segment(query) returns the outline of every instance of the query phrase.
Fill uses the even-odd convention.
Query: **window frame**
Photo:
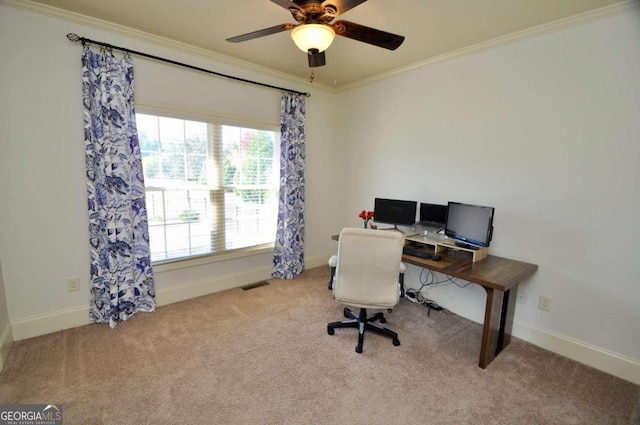
[[[135,113],[159,116],[163,117],[204,122],[224,126],[233,126],[266,131],[273,131],[277,137],[275,149],[274,160],[280,161],[280,148],[279,144],[280,132],[280,123],[250,119],[235,116],[215,114],[203,111],[180,109],[173,109],[143,104],[135,104]],[[272,242],[216,252],[152,261],[154,271],[159,272],[191,267],[253,256],[262,254],[273,253],[275,242]]]

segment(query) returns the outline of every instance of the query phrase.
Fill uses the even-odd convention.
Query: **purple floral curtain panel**
[[[305,97],[291,93],[284,93],[281,102],[281,137],[279,202],[278,221],[273,262],[272,276],[277,278],[292,279],[301,273],[304,269],[304,247],[305,153]]]
[[[154,280],[150,260],[149,237],[142,164],[136,128],[133,91],[134,87],[132,59],[126,56],[119,60],[109,51],[101,50],[98,54],[85,45],[82,58],[83,74],[83,106],[90,237],[91,273],[91,294],[90,319],[98,323],[108,323],[111,328],[115,327],[118,321],[126,320],[138,311],[151,312],[155,310]]]

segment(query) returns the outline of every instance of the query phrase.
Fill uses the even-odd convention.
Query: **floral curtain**
[[[109,51],[103,49],[98,54],[85,45],[82,58],[83,74],[83,108],[89,219],[90,223],[91,289],[90,319],[98,323],[108,323],[111,328],[115,327],[118,321],[126,320],[138,311],[151,312],[155,310],[154,280],[150,260],[149,237],[142,166],[135,119],[133,91],[134,87],[132,59],[126,55],[120,61]]]
[[[304,269],[304,226],[305,152],[305,100],[303,96],[284,92],[281,103],[281,138],[279,202],[278,221],[273,262],[272,276],[277,278],[292,279],[301,273]]]

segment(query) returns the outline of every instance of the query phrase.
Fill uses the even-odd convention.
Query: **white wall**
[[[354,88],[342,95],[344,138],[349,141],[348,159],[350,164],[346,205],[351,213],[373,206],[373,197],[388,197],[428,202],[457,201],[495,206],[496,212],[490,254],[522,260],[540,265],[537,273],[520,287],[528,294],[526,305],[517,304],[515,334],[545,345],[541,339],[552,337],[612,354],[640,366],[640,288],[636,265],[640,235],[640,167],[640,144],[637,139],[640,132],[640,15],[637,9],[623,14],[460,57],[390,77],[371,85]],[[465,289],[443,284],[428,294],[445,305],[468,310],[460,313],[481,320],[485,292],[475,284]],[[551,313],[536,308],[541,293],[553,297]],[[417,284],[419,269],[412,267],[407,279]],[[602,218],[610,222],[606,225],[596,223]]]
[[[328,235],[335,232],[337,221],[323,209],[333,200],[330,189],[339,180],[325,164],[329,161],[336,144],[333,127],[323,124],[334,121],[333,94],[303,82],[286,79],[199,53],[192,49],[171,48],[165,43],[151,43],[132,33],[106,31],[99,22],[87,25],[31,12],[0,4],[0,98],[0,250],[9,316],[16,340],[88,322],[89,282],[89,262],[81,88],[81,45],[66,39],[69,32],[228,74],[313,93],[307,100],[307,201],[306,253],[307,267],[325,263],[331,244]],[[279,128],[280,92],[202,74],[134,56],[137,104],[190,110],[194,112],[274,124]],[[160,266],[156,272],[157,301],[162,304],[256,281],[270,276],[272,255],[268,253],[248,257],[172,270]],[[81,291],[67,292],[65,279],[73,276],[80,277]]]

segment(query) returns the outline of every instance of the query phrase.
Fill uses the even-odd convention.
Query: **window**
[[[146,200],[149,223],[151,258],[154,262],[209,254],[273,243],[275,239],[278,203],[278,182],[279,134],[273,131],[144,114],[136,114],[146,189]]]

